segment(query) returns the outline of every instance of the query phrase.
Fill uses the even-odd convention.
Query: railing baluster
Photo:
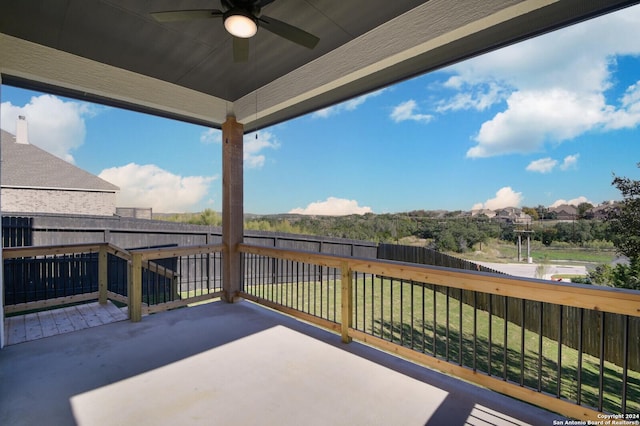
[[[579,311],[578,326],[577,334],[578,332],[578,343],[577,378],[577,391],[576,404],[581,405],[582,384],[582,380],[583,348],[583,338],[584,316],[584,309],[580,307]]]
[[[459,304],[458,311],[459,317],[458,340],[458,364],[461,365],[463,364],[463,312],[462,314],[463,308],[463,301],[462,303],[463,295],[463,291],[461,288],[459,291]]]
[[[380,338],[384,340],[384,285],[384,281],[383,277],[379,276],[378,275],[378,280],[380,280]]]
[[[539,329],[538,352],[538,392],[542,392],[542,373],[543,351],[543,327],[544,307],[544,303],[539,301],[539,323],[538,325]]]
[[[432,285],[433,307],[433,356],[437,358],[437,300],[436,285]]]
[[[563,330],[563,305],[559,305],[558,322],[558,329],[557,352],[557,396],[559,399],[562,395],[562,352]]]
[[[623,342],[623,372],[622,387],[621,404],[621,408],[620,412],[624,415],[628,414],[627,413],[627,395],[628,381],[629,347],[629,316],[625,314],[624,319],[624,328],[623,333],[624,337]]]
[[[473,320],[473,361],[472,368],[474,372],[477,371],[477,342],[478,338],[477,331],[477,322],[478,318],[477,313],[477,291],[473,291],[473,315],[474,313]]]
[[[389,322],[390,336],[390,341],[394,342],[394,314],[393,310],[394,306],[394,295],[393,297],[394,291],[393,293],[394,287],[394,280],[395,279],[391,278],[389,279],[390,285],[390,299],[389,303],[390,307],[390,318]]]
[[[374,334],[375,326],[375,278],[373,274],[369,274],[369,275],[371,279],[371,333]]]
[[[604,379],[604,368],[605,346],[606,337],[605,336],[605,312],[600,312],[600,343],[599,366],[599,373],[598,396],[598,411],[603,411],[603,401]]]
[[[421,353],[425,353],[426,348],[425,343],[426,345],[426,328],[425,307],[425,284],[421,285],[422,301],[422,315],[421,319],[422,323],[422,337],[421,335],[422,344]]]
[[[450,351],[449,353],[450,347],[450,287],[446,287],[446,317],[445,340],[445,358],[448,362],[450,358]]]
[[[414,296],[414,283],[415,282],[411,281],[409,282],[410,286],[411,312],[411,329],[410,327],[411,337],[410,341],[411,343],[411,349],[414,349]]]
[[[493,319],[492,314],[493,308],[492,303],[493,299],[493,295],[489,293],[488,298],[488,367],[487,372],[490,377],[492,374],[492,358],[493,344],[492,346],[493,338],[492,331]]]
[[[520,385],[524,387],[525,356],[525,332],[526,328],[525,319],[526,303],[525,299],[521,299],[521,338],[520,363]]]
[[[509,308],[508,297],[504,296],[503,298],[504,302],[504,307],[503,330],[504,335],[503,344],[503,380],[508,381],[508,328]]]
[[[405,335],[404,324],[404,285],[405,281],[400,279],[399,283],[400,287],[400,307],[399,305],[400,315],[399,325],[400,333],[400,346],[404,346]]]

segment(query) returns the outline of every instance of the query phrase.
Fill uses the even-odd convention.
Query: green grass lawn
[[[360,277],[354,281],[354,328],[413,349],[496,377],[575,402],[579,399],[582,405],[598,408],[600,362],[597,357],[583,354],[580,368],[578,351],[546,337],[540,338],[538,333],[522,329],[519,325],[472,307],[442,293],[443,289],[434,292],[433,288],[387,280],[383,283],[378,277]],[[324,282],[270,285],[245,289],[259,296],[332,321],[340,322],[340,280]],[[621,413],[621,385],[623,374],[622,368],[605,360],[603,367],[603,408],[605,412]],[[640,412],[640,372],[629,371],[627,382],[627,412]],[[502,298],[494,297],[495,307]],[[581,381],[581,392],[578,396],[578,381]],[[458,290],[451,289],[451,295],[457,294]]]
[[[590,264],[610,263],[616,256],[615,251],[611,250],[602,250],[574,247],[576,248],[563,248],[547,247],[538,242],[532,242],[531,249],[531,256],[535,263],[557,262],[562,261],[574,262]],[[476,249],[463,253],[450,252],[449,255],[466,259],[470,261],[505,262],[517,262],[517,248],[516,244],[494,239],[473,248]],[[523,243],[522,250],[522,256],[526,257],[526,243]]]

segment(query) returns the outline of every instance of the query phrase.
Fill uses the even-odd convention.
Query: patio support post
[[[103,244],[100,246],[98,258],[98,277],[99,299],[100,304],[107,304],[108,278],[108,257],[107,246]]]
[[[349,335],[349,330],[352,326],[353,318],[353,302],[352,279],[352,271],[347,262],[344,262],[341,267],[341,335],[343,343],[349,343],[353,340]]]
[[[128,290],[128,305],[129,319],[133,322],[137,322],[141,321],[142,312],[142,254],[138,253],[132,253],[131,271],[130,276]]]
[[[242,124],[237,122],[234,116],[228,116],[222,127],[223,174],[222,241],[225,246],[226,250],[223,256],[223,279],[224,301],[231,303],[237,301],[242,279],[242,272],[241,255],[237,247],[243,240],[243,140],[244,128]]]

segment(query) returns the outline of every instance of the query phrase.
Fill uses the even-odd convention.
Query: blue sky
[[[245,212],[263,214],[295,212],[313,214],[390,213],[421,209],[463,210],[586,202],[594,204],[621,197],[611,183],[613,174],[640,179],[640,75],[640,7],[634,7],[493,52],[349,101],[245,136]],[[27,116],[31,142],[119,186],[118,206],[152,207],[155,212],[201,211],[205,208],[221,210],[221,158],[220,131],[93,104],[2,86],[0,126],[14,134],[17,115]]]

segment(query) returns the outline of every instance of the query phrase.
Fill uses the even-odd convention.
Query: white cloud
[[[433,116],[428,114],[421,114],[417,112],[416,113],[417,105],[416,101],[412,99],[395,106],[390,116],[393,121],[397,123],[403,121],[410,120],[420,122],[428,122],[432,120]]]
[[[41,95],[32,97],[27,105],[21,106],[13,105],[9,102],[3,102],[0,106],[0,121],[3,129],[11,133],[15,134],[17,119],[19,115],[25,116],[28,124],[29,142],[69,162],[74,163],[72,152],[84,143],[86,132],[84,119],[95,115],[100,108],[83,102],[64,101],[54,95]]]
[[[477,203],[473,205],[472,210],[486,209],[495,210],[508,207],[518,207],[521,203],[524,197],[523,197],[521,192],[516,192],[510,187],[503,187],[496,192],[496,196],[483,203]]]
[[[368,99],[379,96],[387,90],[385,88],[354,98],[336,105],[325,108],[317,111],[312,114],[312,118],[327,118],[331,116],[336,115],[345,111],[352,111],[356,109],[361,105],[365,103]]]
[[[200,141],[205,144],[218,143],[218,144],[222,142],[222,134],[221,130],[212,128],[211,128],[204,131],[203,131],[200,137]]]
[[[542,173],[548,173],[552,171],[554,167],[558,164],[558,161],[548,157],[532,161],[526,168],[527,171]]]
[[[549,157],[545,157],[537,160],[532,161],[526,168],[527,171],[542,173],[550,173],[559,163],[559,161]],[[565,157],[559,167],[561,170],[566,171],[576,167],[579,158],[579,154],[573,154]]]
[[[208,196],[209,186],[218,177],[212,176],[178,176],[155,165],[140,165],[131,163],[124,166],[105,169],[98,176],[120,187],[120,191],[117,195],[117,205],[124,207],[150,207],[157,212],[183,212],[190,211],[195,208]]]
[[[442,113],[449,111],[453,111],[474,109],[479,111],[483,111],[500,101],[504,100],[507,95],[506,90],[498,84],[494,82],[490,82],[486,85],[480,85],[470,88],[470,91],[456,94],[453,98],[439,102],[436,111]],[[450,78],[448,83],[445,83],[445,87],[449,87],[459,89],[462,82],[454,83],[450,80],[456,81],[455,76]]]
[[[439,104],[438,112],[473,108],[479,110],[504,105],[503,109],[482,125],[474,139],[477,144],[467,152],[467,157],[485,157],[514,153],[527,153],[541,151],[548,142],[558,143],[572,139],[586,132],[638,127],[640,123],[640,82],[628,87],[624,96],[617,100],[607,100],[605,95],[615,82],[616,57],[623,55],[640,55],[640,46],[636,42],[640,25],[640,7],[633,7],[576,25],[453,65],[444,71],[450,74],[442,86],[459,92]]]
[[[557,207],[561,205],[565,205],[566,204],[576,206],[576,207],[582,203],[589,203],[595,205],[595,204],[590,201],[584,196],[582,196],[569,200],[560,199],[556,201],[548,207]]]
[[[244,164],[245,168],[260,168],[263,166],[266,159],[265,155],[261,153],[263,150],[268,148],[273,149],[279,148],[280,144],[277,140],[274,134],[268,131],[261,131],[256,133],[252,133],[245,135],[244,140],[243,154]]]
[[[318,201],[311,203],[306,208],[298,208],[292,209],[289,213],[293,214],[316,215],[339,216],[355,214],[361,214],[371,213],[372,209],[369,207],[360,207],[357,201],[333,197],[329,197],[324,201]]]
[[[486,157],[517,152],[524,153],[540,151],[546,141],[562,141],[572,139],[603,122],[606,109],[603,94],[582,94],[560,89],[552,89],[545,91],[521,91],[512,93],[507,101],[508,109],[497,114],[492,119],[484,123],[475,139],[478,144],[467,151],[467,157]]]
[[[567,170],[571,168],[575,168],[577,164],[579,156],[579,154],[575,154],[573,155],[569,155],[564,158],[563,162],[560,167],[563,170]]]

